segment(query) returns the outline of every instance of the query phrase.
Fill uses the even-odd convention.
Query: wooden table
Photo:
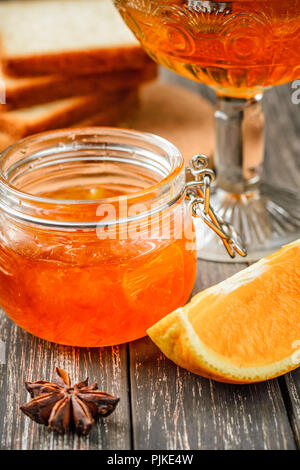
[[[99,349],[80,349],[50,344],[26,333],[11,322],[4,314],[0,312],[0,339],[6,343],[6,365],[0,365],[0,449],[7,449],[148,449],[152,450],[197,449],[295,449],[300,447],[300,369],[276,380],[249,386],[237,386],[218,383],[197,376],[177,367],[163,356],[154,344],[147,338],[125,345]],[[87,375],[98,380],[100,388],[121,397],[117,411],[106,420],[101,422],[87,438],[79,438],[72,434],[63,437],[50,433],[47,429],[32,422],[19,411],[19,405],[29,400],[23,384],[24,380],[49,379],[55,364],[70,371],[73,380],[81,379]],[[268,113],[266,173],[280,184],[299,187],[300,117],[300,105],[293,105],[291,101],[292,90],[290,84],[267,92],[265,96],[265,106]],[[226,278],[246,266],[241,264],[222,264],[199,261],[197,278],[194,293]],[[193,83],[192,87],[207,92],[205,88]]]

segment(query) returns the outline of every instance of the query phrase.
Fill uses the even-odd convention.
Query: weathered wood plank
[[[300,448],[300,368],[290,373],[285,375],[283,379],[280,379],[285,381],[285,384],[288,394],[285,398],[288,411],[292,428],[294,432],[296,442],[299,450]],[[283,394],[285,391],[283,388]]]
[[[130,426],[126,346],[107,348],[100,348],[84,349],[67,347],[51,344],[33,337],[14,325],[1,311],[0,316],[0,339],[6,343],[6,365],[0,365],[0,449],[119,449],[131,449]],[[47,428],[34,423],[21,413],[19,406],[30,399],[29,395],[24,388],[24,380],[49,379],[56,364],[65,369],[70,373],[73,383],[88,376],[93,380],[98,381],[99,389],[103,390],[121,397],[117,410],[109,417],[98,424],[89,436],[80,438],[74,434],[62,436],[49,432]]]
[[[295,449],[295,442],[277,380],[249,386],[236,386],[214,382],[197,376],[177,367],[163,356],[149,338],[130,344],[130,362],[131,378],[134,446],[138,449]],[[246,266],[211,263],[198,261],[198,276],[194,291],[196,292],[224,279]]]

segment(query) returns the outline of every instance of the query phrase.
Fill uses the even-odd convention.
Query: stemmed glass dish
[[[114,0],[118,10],[150,56],[157,62],[182,75],[213,87],[217,94],[217,108],[215,114],[216,141],[214,158],[217,174],[217,188],[212,197],[212,205],[223,218],[234,225],[241,235],[246,245],[250,261],[264,256],[300,236],[300,197],[295,192],[261,182],[261,175],[264,152],[264,119],[261,107],[261,100],[264,89],[291,81],[300,76],[300,0],[288,0],[283,2],[278,0],[234,1],[170,0]],[[208,229],[200,238],[199,255],[210,260],[228,261],[227,256],[219,239]]]

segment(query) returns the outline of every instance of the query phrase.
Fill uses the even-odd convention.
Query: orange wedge
[[[263,259],[228,279],[198,294],[185,306],[176,310],[162,319],[148,330],[148,334],[166,356],[180,366],[194,373],[223,382],[236,383],[252,383],[274,378],[300,366],[300,239],[284,247],[277,252]]]

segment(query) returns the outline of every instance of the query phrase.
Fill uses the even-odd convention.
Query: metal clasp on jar
[[[214,211],[210,204],[211,183],[215,180],[215,174],[212,170],[208,168],[208,157],[201,154],[199,155],[195,155],[190,161],[190,167],[186,169],[186,196],[190,203],[193,217],[200,217],[221,239],[227,251],[231,258],[235,257],[236,253],[243,257],[247,255],[246,249],[243,245],[241,238],[232,225],[223,220],[223,218]]]

